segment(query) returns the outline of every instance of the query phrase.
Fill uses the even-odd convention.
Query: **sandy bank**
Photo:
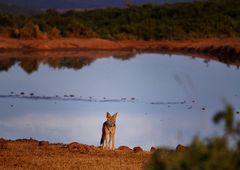
[[[0,169],[97,169],[101,170],[108,169],[142,169],[145,164],[147,163],[151,156],[151,152],[147,151],[132,150],[127,147],[121,147],[113,151],[111,150],[103,150],[97,147],[81,144],[75,142],[70,144],[51,144],[46,141],[39,141],[31,139],[26,139],[10,140],[0,139]]]
[[[211,59],[218,60],[222,62],[231,64],[240,65],[240,38],[211,38],[203,39],[181,40],[170,40],[154,41],[132,40],[124,40],[114,41],[102,39],[94,38],[88,39],[70,38],[66,38],[47,40],[36,39],[26,40],[13,39],[5,37],[0,37],[0,52],[13,51],[47,51],[70,50],[83,50],[87,51],[92,50],[115,50],[119,51],[121,50],[130,51],[134,53],[139,52],[152,51],[177,53],[195,55],[207,55]]]
[[[163,50],[192,52],[213,53],[217,54],[217,50],[221,50],[229,53],[230,52],[233,54],[240,54],[240,38],[221,38],[223,39],[215,38],[202,39],[184,40],[170,40],[154,41],[132,40],[124,40],[114,41],[102,39],[95,38],[87,39],[71,38],[51,39],[53,40],[45,39],[46,40],[36,39],[22,40],[9,38],[0,36],[0,49],[3,50],[45,50],[68,49],[82,49],[105,50],[121,50],[126,49],[149,50]]]

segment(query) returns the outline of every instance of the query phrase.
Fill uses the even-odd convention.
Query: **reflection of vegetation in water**
[[[76,70],[81,69],[85,66],[89,66],[91,63],[95,61],[95,59],[93,58],[83,57],[73,58],[69,57],[65,57],[58,60],[52,59],[50,59],[48,61],[48,65],[54,68],[59,68],[57,69],[66,68],[70,68],[68,69],[72,68]]]
[[[206,143],[197,138],[193,140],[189,148],[182,152],[177,152],[159,149],[154,153],[150,162],[146,167],[146,169],[151,170],[159,169],[164,170],[169,170],[173,169],[178,170],[186,170],[190,169],[203,170],[201,169],[210,170],[216,169],[220,170],[235,169],[239,169],[240,165],[240,122],[234,121],[234,111],[232,105],[227,105],[224,111],[222,111],[216,114],[213,119],[215,123],[224,122],[225,131],[224,136],[220,137],[214,137],[210,138]],[[233,146],[229,146],[230,142],[236,144]]]
[[[65,68],[78,70],[84,68],[82,67],[88,66],[92,63],[98,58],[96,57],[83,57],[85,56],[77,57],[72,57],[68,56],[60,57],[39,57],[30,56],[26,57],[16,57],[2,58],[0,61],[0,71],[8,71],[14,64],[19,63],[19,65],[23,70],[29,74],[30,74],[38,70],[40,64],[46,64],[55,69],[60,69]],[[113,58],[123,60],[128,60],[131,58],[135,57],[135,54],[129,53],[125,54],[116,56],[113,56]]]
[[[15,63],[15,61],[12,57],[11,59],[3,60],[0,61],[0,71],[8,71],[9,68],[10,70],[11,66],[13,66]]]
[[[33,72],[38,70],[39,64],[39,62],[35,59],[26,59],[28,60],[23,60],[19,63],[19,67],[20,65],[22,69],[29,74],[33,73]]]
[[[121,60],[125,61],[123,60],[128,60],[135,57],[135,54],[131,54],[127,55],[114,55],[113,58]]]
[[[31,58],[10,58],[2,60],[1,59],[0,66],[0,71],[6,71],[12,66],[16,63],[19,63],[19,65],[23,70],[29,74],[30,74],[38,70],[39,66],[41,63],[46,64],[50,65],[49,66],[54,68],[57,69],[67,68],[72,69],[77,69],[75,70],[81,69],[85,66],[87,66],[96,60],[94,58],[82,57],[78,57],[80,58],[75,57],[71,58],[71,57],[58,58],[54,59],[56,58],[38,59],[33,57]]]
[[[2,58],[0,61],[0,71],[8,71],[14,64],[19,63],[19,65],[23,70],[29,74],[33,73],[33,72],[37,71],[40,64],[46,64],[55,69],[60,69],[65,68],[78,70],[83,68],[84,66],[88,66],[93,62],[95,61],[97,57],[83,57],[85,56],[79,57],[71,57],[67,56],[61,57],[42,57],[26,56],[24,57],[12,57]],[[130,53],[132,52],[120,55],[113,55],[113,59],[118,59],[123,61],[128,60],[135,57],[137,53]],[[235,64],[238,70],[239,68],[238,62],[234,62],[234,61],[230,62],[229,60],[225,63],[228,65]],[[210,59],[206,59],[202,61],[208,66],[211,61]],[[197,59],[194,57],[192,57],[192,59]]]

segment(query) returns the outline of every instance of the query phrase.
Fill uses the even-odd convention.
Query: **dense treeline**
[[[15,38],[48,38],[71,37],[95,37],[111,39],[142,39],[146,40],[171,39],[202,38],[207,37],[236,37],[240,36],[240,1],[232,0],[211,0],[207,1],[198,1],[190,3],[183,3],[159,5],[148,5],[136,6],[130,5],[126,8],[112,8],[83,11],[69,11],[62,13],[58,12],[55,10],[49,10],[41,14],[30,16],[16,16],[4,13],[0,14],[0,34],[8,34],[8,35]]]

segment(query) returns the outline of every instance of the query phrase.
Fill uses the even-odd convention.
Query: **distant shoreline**
[[[200,55],[206,55],[221,61],[225,63],[235,63],[236,65],[240,65],[240,38],[210,38],[200,39],[178,40],[163,40],[155,41],[133,40],[122,40],[116,41],[104,39],[94,38],[85,39],[75,38],[46,39],[16,39],[0,36],[0,53],[15,51],[25,51],[23,52],[32,51],[48,51],[71,50],[83,50],[87,51],[96,50],[123,50],[135,52],[140,52],[151,51],[171,53],[189,54]]]

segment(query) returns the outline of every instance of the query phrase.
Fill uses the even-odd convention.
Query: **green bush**
[[[60,38],[61,37],[61,33],[59,29],[55,27],[51,29],[48,33],[48,37],[51,38]]]
[[[223,136],[210,138],[206,143],[197,138],[193,140],[191,144],[186,151],[182,152],[167,152],[163,153],[160,149],[156,151],[153,155],[151,160],[145,168],[147,170],[188,170],[192,169],[197,170],[211,170],[215,169],[220,170],[236,170],[240,169],[240,122],[234,121],[234,111],[232,105],[227,105],[225,110],[217,113],[213,119],[215,123],[224,122],[225,132]],[[230,140],[232,144],[230,146]]]
[[[38,25],[31,23],[33,22],[28,22],[30,23],[27,23],[24,27],[19,30],[19,38],[27,39],[32,38],[40,38],[42,33],[41,32]]]

